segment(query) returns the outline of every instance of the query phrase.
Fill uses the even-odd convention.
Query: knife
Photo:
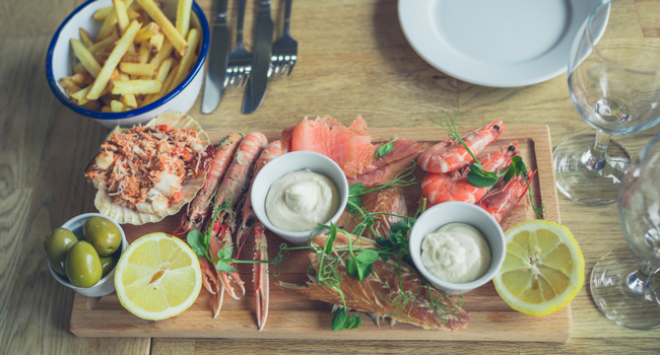
[[[247,85],[242,108],[242,112],[246,114],[254,112],[260,105],[264,98],[268,81],[268,72],[270,67],[274,24],[270,15],[270,8],[271,0],[260,0],[256,23],[255,40],[254,53],[252,67],[252,71]]]
[[[209,51],[208,52],[208,62],[201,111],[204,114],[210,114],[217,108],[222,96],[228,58],[229,36],[229,31],[227,25],[227,0],[216,0],[215,13],[213,17],[213,27]]]

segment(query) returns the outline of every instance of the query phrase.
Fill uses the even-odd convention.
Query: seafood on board
[[[103,193],[105,203],[135,214],[157,215],[155,209],[145,211],[141,204],[149,203],[150,191],[167,184],[169,189],[167,213],[173,214],[189,201],[176,234],[187,234],[186,240],[198,258],[202,274],[202,284],[213,296],[212,318],[219,317],[225,293],[237,301],[245,292],[244,282],[234,267],[240,263],[252,263],[257,329],[264,329],[268,315],[269,297],[269,265],[281,264],[291,252],[309,252],[311,282],[305,285],[277,282],[274,287],[300,296],[335,304],[336,308],[333,330],[357,328],[362,320],[347,316],[346,310],[367,312],[375,321],[388,316],[392,321],[412,324],[426,329],[453,330],[466,329],[470,318],[460,299],[431,287],[412,262],[407,242],[408,234],[417,217],[427,207],[447,201],[462,201],[480,206],[500,222],[526,194],[536,173],[520,163],[518,146],[515,141],[491,154],[482,153],[486,147],[497,139],[507,126],[501,121],[495,121],[462,137],[450,133],[450,138],[430,147],[425,143],[394,137],[393,141],[373,143],[365,120],[359,117],[348,127],[329,117],[303,121],[282,131],[281,140],[268,141],[262,133],[230,133],[213,148],[199,126],[179,113],[162,115],[144,127],[137,127],[123,133],[115,132],[87,170],[88,177]],[[261,168],[282,154],[298,150],[314,151],[328,156],[342,168],[350,183],[349,204],[337,224],[325,225],[310,236],[308,247],[280,246],[280,252],[269,260],[266,228],[256,217],[251,200],[252,183]],[[122,176],[117,170],[122,165],[147,176],[133,174],[144,180],[138,193],[129,194],[129,190],[120,190]],[[470,172],[475,170],[491,183],[476,186]],[[183,166],[174,179],[167,169],[172,160]],[[151,219],[124,218],[122,223],[142,223],[159,220],[158,216]],[[120,133],[134,138],[130,144],[119,144]],[[184,189],[191,180],[195,182],[194,193]],[[411,191],[421,191],[421,196],[407,198]],[[253,247],[248,253],[241,253],[247,244]],[[103,205],[103,213],[113,212]],[[155,155],[151,163],[145,156]]]

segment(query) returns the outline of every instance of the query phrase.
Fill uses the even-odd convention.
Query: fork
[[[225,88],[244,86],[250,75],[252,68],[252,55],[245,49],[243,41],[243,26],[246,0],[238,0],[238,14],[237,25],[236,44],[235,46],[229,55],[227,64],[225,80],[223,84]]]
[[[271,77],[284,76],[284,73],[288,71],[287,76],[290,75],[297,61],[297,43],[290,35],[290,18],[291,14],[292,0],[286,0],[283,36],[273,44],[271,59],[271,67],[267,76]]]

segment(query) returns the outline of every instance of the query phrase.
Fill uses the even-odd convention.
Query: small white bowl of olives
[[[85,296],[92,297],[99,297],[107,295],[115,291],[114,280],[115,267],[121,255],[128,247],[128,243],[124,231],[116,221],[104,215],[97,213],[87,213],[73,218],[60,227],[52,231],[44,240],[44,245],[51,274],[62,284]]]

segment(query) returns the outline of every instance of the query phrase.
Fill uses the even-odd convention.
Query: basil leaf
[[[360,207],[362,207],[360,198],[356,196],[353,196],[349,195],[348,201],[346,207],[346,209],[350,212],[358,212]]]
[[[497,178],[486,177],[479,175],[472,170],[468,172],[467,177],[468,182],[472,185],[479,188],[488,187],[493,185],[497,182]]]
[[[344,326],[348,318],[346,311],[342,308],[337,311],[334,316],[332,320],[332,330],[336,332],[337,332],[344,328]]]
[[[497,175],[495,173],[487,171],[480,165],[474,164],[470,165],[469,164],[470,171],[480,176],[489,178],[493,178],[497,179]]]
[[[360,282],[361,282],[371,274],[373,268],[373,264],[367,264],[359,263],[358,261],[358,273],[359,277],[358,278]]]
[[[394,233],[395,234],[396,234],[401,231],[405,233],[408,231],[408,227],[405,220],[400,220],[392,225],[390,230],[390,234]]]
[[[222,261],[218,261],[215,265],[216,270],[227,272],[237,272],[237,270],[228,263]]]
[[[230,247],[225,247],[220,249],[217,254],[218,258],[222,261],[224,261],[232,258],[233,247],[229,246]]]
[[[353,314],[347,319],[343,327],[343,329],[345,329],[349,330],[358,328],[361,324],[362,320],[357,314]]]
[[[376,261],[378,260],[378,254],[376,251],[370,250],[364,250],[357,255],[355,259],[361,263],[367,264],[371,264]]]
[[[384,156],[391,152],[394,148],[392,143],[394,142],[392,141],[385,144],[384,144],[377,149],[374,155],[374,160],[378,160],[379,158]]]
[[[201,232],[197,230],[192,230],[187,235],[187,242],[198,258],[201,258],[205,256],[205,247],[203,243],[204,236]]]
[[[361,282],[363,280],[360,278],[360,274],[358,270],[359,269],[358,262],[353,258],[349,258],[347,259],[346,260],[346,267],[348,274],[356,278],[360,279]]]
[[[357,184],[353,184],[349,185],[349,196],[357,196],[362,195],[365,191],[366,189],[364,184],[362,183],[355,183]]]
[[[393,245],[391,241],[386,238],[379,236],[378,238],[377,236],[376,243],[383,248],[389,248],[393,247]]]
[[[513,165],[513,164],[508,167],[506,172],[503,178],[504,181],[507,182],[511,180],[516,174],[516,172],[515,168]]]
[[[337,235],[337,228],[335,224],[331,222],[330,229],[330,233],[327,239],[323,249],[326,254],[331,254],[331,253],[333,249],[333,245]]]

